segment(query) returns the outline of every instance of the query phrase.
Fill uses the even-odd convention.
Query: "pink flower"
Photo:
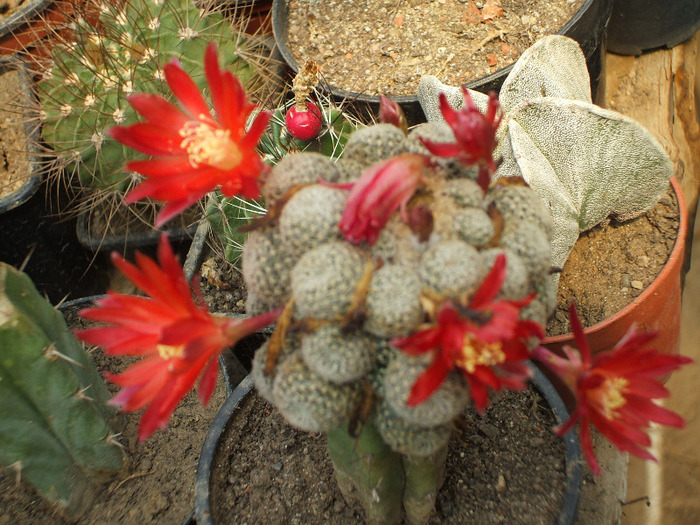
[[[693,361],[683,356],[662,354],[644,346],[655,337],[657,333],[638,333],[633,325],[612,350],[596,354],[593,359],[573,302],[569,310],[572,329],[578,348],[564,347],[566,359],[556,355],[543,347],[536,348],[532,354],[564,380],[576,397],[577,405],[569,420],[556,430],[560,436],[571,430],[576,423],[580,422],[580,436],[584,455],[592,471],[597,475],[600,471],[591,440],[590,429],[591,423],[619,449],[645,459],[655,459],[646,449],[652,444],[645,430],[654,422],[680,428],[684,426],[684,420],[673,412],[657,405],[651,400],[670,396],[668,390],[660,383],[659,378]]]
[[[496,169],[496,164],[493,159],[493,154],[497,145],[496,133],[502,119],[502,115],[497,96],[493,91],[490,95],[486,114],[482,114],[475,105],[466,87],[462,88],[465,104],[464,110],[455,110],[450,106],[444,93],[439,94],[440,110],[446,122],[453,131],[456,141],[452,143],[436,143],[425,139],[421,139],[426,148],[435,156],[456,158],[465,165],[479,165],[478,181],[484,192],[488,188],[492,175]]]
[[[404,113],[399,104],[383,95],[380,95],[379,118],[380,122],[393,125],[401,130],[406,134],[408,133],[408,124]]]
[[[256,116],[246,133],[246,121],[256,107],[247,103],[240,81],[231,73],[220,69],[216,49],[213,43],[207,47],[204,60],[205,70],[216,117],[213,116],[194,82],[184,71],[175,59],[163,68],[170,89],[182,105],[181,109],[159,96],[148,94],[137,94],[129,97],[129,103],[148,122],[140,122],[127,127],[118,126],[111,129],[108,133],[119,142],[155,158],[130,162],[126,166],[147,178],[126,196],[125,202],[129,204],[145,197],[151,197],[167,203],[157,217],[156,226],[160,226],[217,187],[227,196],[241,195],[251,198],[259,197],[258,177],[265,168],[255,148],[270,118],[269,112],[261,112]]]
[[[400,209],[403,220],[407,221],[406,206],[422,179],[422,174],[429,161],[428,157],[418,154],[402,154],[369,167],[352,187],[339,226],[345,238],[352,243],[359,243],[366,240],[371,246],[375,243],[382,229],[396,210]]]
[[[488,404],[488,389],[498,391],[503,388],[518,390],[525,388],[526,380],[532,375],[526,360],[531,356],[525,341],[533,336],[541,339],[544,335],[542,328],[535,322],[520,319],[520,310],[531,301],[532,296],[522,301],[494,300],[504,283],[506,266],[505,254],[497,257],[493,267],[469,302],[464,304],[447,301],[441,306],[436,317],[436,324],[406,337],[392,340],[392,344],[410,355],[418,355],[433,351],[433,359],[430,365],[418,378],[412,388],[407,404],[413,406],[420,404],[435,392],[454,368],[458,369],[469,383],[472,399],[478,411],[482,411]]]
[[[199,396],[204,405],[208,402],[214,390],[218,367],[218,356],[225,347],[233,345],[243,337],[275,321],[280,311],[272,311],[254,318],[239,320],[212,316],[205,307],[194,302],[189,285],[165,235],[162,235],[158,250],[159,263],[137,252],[135,266],[127,262],[117,252],[112,255],[113,262],[147,297],[126,295],[112,292],[96,302],[96,306],[79,312],[86,319],[109,323],[110,326],[101,326],[77,331],[76,335],[87,343],[104,347],[107,354],[146,356],[121,374],[107,374],[107,378],[123,388],[111,401],[126,411],[136,411],[150,404],[142,417],[139,430],[139,440],[144,440],[158,428],[164,428],[177,405],[190,390],[200,375]]]

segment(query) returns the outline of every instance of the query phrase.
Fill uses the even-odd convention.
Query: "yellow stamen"
[[[455,364],[460,368],[470,373],[474,373],[477,366],[490,366],[500,364],[506,360],[506,356],[502,349],[502,345],[498,342],[494,343],[485,343],[477,339],[472,334],[467,333],[464,339],[464,343],[459,356],[455,360]]]
[[[183,138],[180,147],[187,151],[191,166],[196,167],[203,164],[223,170],[231,170],[240,164],[242,157],[239,147],[230,137],[230,130],[220,129],[200,121],[189,121],[180,129],[179,133]]]
[[[176,346],[172,346],[159,344],[156,347],[158,351],[160,358],[166,361],[175,358],[182,358],[184,355],[184,345]]]
[[[623,394],[626,388],[629,383],[627,379],[620,377],[615,377],[611,378],[607,378],[597,390],[600,402],[604,412],[604,416],[608,419],[613,419],[617,418],[617,410],[626,404],[626,400]]]

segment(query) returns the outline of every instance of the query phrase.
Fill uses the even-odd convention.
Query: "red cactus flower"
[[[251,198],[259,197],[258,177],[265,167],[255,148],[269,120],[270,114],[263,111],[256,116],[246,133],[246,121],[256,106],[248,104],[240,81],[231,73],[220,69],[216,49],[213,43],[207,47],[204,60],[205,71],[216,117],[213,116],[194,82],[175,59],[164,67],[165,77],[171,90],[182,106],[182,110],[159,96],[150,94],[136,94],[129,97],[129,103],[148,122],[140,122],[127,127],[118,126],[109,130],[109,134],[121,143],[155,158],[130,162],[126,167],[145,176],[145,180],[125,196],[128,204],[146,197],[152,197],[167,203],[156,218],[156,226],[160,226],[200,199],[207,193],[219,186],[224,194],[229,196],[240,195]]]
[[[591,440],[590,429],[591,423],[612,443],[620,450],[629,452],[643,459],[656,459],[646,449],[652,444],[645,430],[653,422],[680,428],[684,426],[683,418],[673,412],[657,405],[652,400],[669,396],[668,390],[660,383],[659,378],[693,361],[683,356],[662,354],[644,346],[656,336],[655,332],[639,333],[633,325],[614,348],[591,357],[590,350],[573,302],[569,310],[572,329],[578,348],[564,347],[566,359],[556,355],[543,347],[536,348],[533,355],[563,379],[575,395],[577,405],[569,420],[557,429],[558,434],[563,435],[572,429],[576,423],[580,423],[580,435],[583,452],[592,472],[597,475],[600,471]]]
[[[421,139],[426,148],[434,155],[442,157],[452,157],[456,158],[465,165],[479,165],[478,182],[485,192],[490,183],[492,174],[496,171],[496,164],[493,158],[493,154],[497,145],[496,133],[502,119],[502,114],[497,96],[493,91],[490,95],[486,114],[481,113],[474,103],[467,88],[462,88],[465,103],[465,107],[461,110],[455,110],[450,106],[444,93],[439,94],[439,103],[441,112],[446,122],[453,131],[456,141],[452,143],[436,143],[425,139]]]
[[[345,238],[352,243],[359,243],[366,240],[371,246],[375,243],[382,229],[396,210],[400,209],[403,220],[407,221],[406,206],[422,179],[422,174],[429,161],[428,157],[418,154],[402,154],[369,167],[352,187],[339,226]]]
[[[436,317],[436,324],[406,337],[392,340],[392,344],[411,356],[433,351],[433,361],[414,383],[407,402],[409,406],[418,405],[431,396],[440,386],[455,367],[461,372],[470,385],[471,397],[478,411],[483,411],[488,404],[488,389],[498,391],[504,388],[519,390],[525,388],[527,379],[532,375],[526,360],[531,356],[525,341],[531,337],[544,338],[543,330],[537,323],[520,319],[520,310],[531,301],[532,296],[520,301],[494,300],[504,283],[506,267],[506,256],[501,253],[479,288],[466,305],[447,300],[440,308]]]
[[[214,390],[218,367],[218,357],[223,348],[234,344],[243,337],[273,322],[279,314],[278,310],[243,320],[212,316],[203,305],[196,304],[192,297],[190,287],[165,235],[162,235],[158,250],[159,263],[137,252],[135,266],[129,263],[116,253],[112,255],[113,262],[146,296],[131,296],[112,292],[97,301],[95,307],[82,310],[79,314],[86,319],[105,322],[111,325],[84,329],[75,333],[80,339],[90,344],[104,347],[107,354],[146,356],[121,374],[106,374],[109,380],[122,387],[120,391],[111,402],[126,411],[136,411],[150,404],[142,416],[139,429],[139,439],[144,440],[158,428],[164,428],[177,405],[192,388],[197,379],[201,376],[198,391],[203,405],[208,402]]]

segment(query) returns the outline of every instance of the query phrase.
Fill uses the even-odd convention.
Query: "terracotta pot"
[[[680,220],[678,235],[668,261],[659,274],[645,290],[629,304],[614,315],[597,324],[584,329],[593,354],[611,349],[622,337],[634,322],[641,331],[658,331],[658,336],[651,344],[661,352],[669,354],[677,354],[680,348],[681,286],[681,273],[684,262],[685,241],[687,230],[687,213],[683,195],[678,181],[672,177],[671,184],[678,201]],[[544,346],[560,354],[564,345],[575,346],[573,334],[569,333],[564,335],[548,337],[544,340]]]
[[[230,421],[235,418],[241,407],[255,393],[252,377],[248,375],[231,393],[217,415],[210,429],[202,449],[198,466],[195,490],[195,506],[194,517],[188,517],[187,524],[212,525],[210,480],[220,439]],[[582,462],[580,456],[580,446],[576,433],[570,432],[564,438],[566,473],[566,483],[563,493],[563,501],[557,521],[557,525],[571,525],[575,521],[581,490]],[[536,369],[532,382],[554,413],[556,420],[562,422],[567,420],[569,416],[566,408],[554,387],[540,371]]]
[[[572,38],[578,41],[584,51],[590,75],[592,91],[594,98],[604,71],[605,33],[612,6],[612,0],[586,0],[577,12],[561,28],[558,33]],[[277,45],[286,62],[294,72],[298,71],[299,66],[287,45],[288,41],[288,6],[291,0],[274,0],[272,8],[272,27]],[[336,86],[327,87],[337,101],[352,101],[355,109],[363,115],[378,115],[379,97],[367,95],[342,89]],[[494,90],[498,90],[514,65],[511,64],[477,80],[467,83],[466,87],[485,93]],[[410,126],[426,121],[416,95],[391,97],[402,107]]]

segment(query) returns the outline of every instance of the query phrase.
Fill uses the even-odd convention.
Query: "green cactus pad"
[[[475,248],[463,241],[455,239],[439,242],[426,251],[421,260],[419,274],[424,283],[433,291],[452,297],[457,297],[475,292],[488,271],[484,265],[481,255]]]
[[[338,384],[344,384],[359,380],[372,370],[375,362],[377,341],[368,334],[358,331],[348,334],[344,334],[340,326],[334,324],[323,326],[304,336],[301,345],[301,353],[309,369],[327,381]]]
[[[408,144],[405,136],[399,128],[389,124],[378,124],[359,129],[351,135],[346,145],[343,158],[357,163],[364,169],[376,163],[397,155],[408,152]]]
[[[79,342],[73,337],[61,315],[37,291],[28,276],[0,262],[0,412],[0,465],[13,467],[47,499],[62,506],[69,515],[77,515],[86,502],[81,499],[102,472],[120,470],[123,460],[122,452],[111,440],[114,435],[108,423],[115,413],[107,404],[109,394],[92,361]]]
[[[433,427],[427,427],[411,424],[398,416],[387,403],[381,403],[376,413],[375,422],[377,429],[385,442],[395,451],[406,455],[423,457],[431,455],[447,445],[453,425],[449,424]]]

